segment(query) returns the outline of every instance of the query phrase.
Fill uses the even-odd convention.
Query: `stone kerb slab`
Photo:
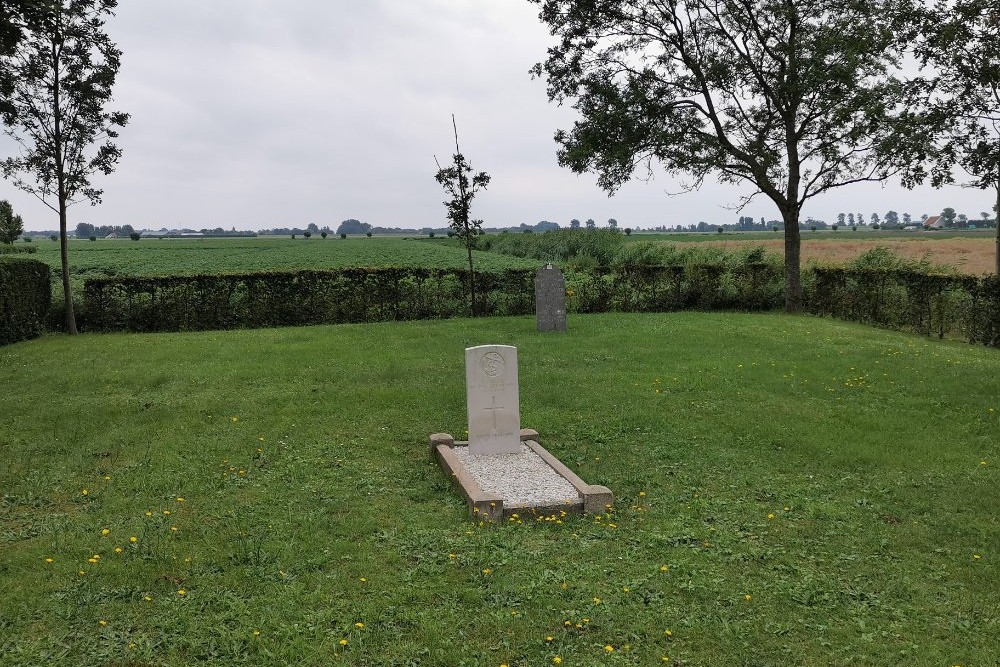
[[[535,280],[536,323],[538,332],[567,331],[565,279],[562,272],[556,267],[551,264],[547,264],[537,270]]]
[[[430,435],[430,452],[465,498],[470,516],[474,519],[489,522],[498,522],[510,518],[514,513],[545,515],[561,512],[598,514],[603,512],[613,504],[613,494],[607,487],[587,484],[541,445],[538,433],[532,429],[521,429],[519,438],[526,448],[536,455],[549,466],[554,473],[570,484],[575,492],[575,497],[567,501],[555,503],[527,503],[517,498],[505,498],[500,495],[484,491],[462,461],[455,449],[469,446],[468,441],[455,441],[450,434],[441,433]]]
[[[465,349],[468,429],[470,453],[478,455],[515,454],[520,451],[519,395],[517,353],[516,347],[501,345],[483,345]]]

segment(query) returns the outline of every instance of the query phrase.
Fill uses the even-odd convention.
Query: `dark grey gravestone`
[[[535,282],[536,312],[537,327],[539,331],[563,331],[567,330],[566,313],[566,293],[564,276],[558,268],[549,263],[537,270]]]

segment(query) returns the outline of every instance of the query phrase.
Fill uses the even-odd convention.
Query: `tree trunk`
[[[67,221],[66,202],[64,198],[60,197],[59,211],[60,221],[60,247],[62,279],[65,309],[65,323],[68,334],[74,335],[78,334],[76,323],[71,290],[68,254]]]
[[[996,226],[995,247],[995,274],[1000,277],[1000,180],[997,181],[996,187],[997,193],[996,191],[995,221]]]
[[[785,313],[798,314],[802,312],[803,306],[800,266],[800,232],[798,224],[798,209],[788,210],[782,209],[782,215],[785,227],[784,236],[785,284]]]
[[[470,312],[471,317],[476,317],[476,298],[474,272],[473,268],[472,237],[468,235],[465,240],[467,249],[469,269]]]

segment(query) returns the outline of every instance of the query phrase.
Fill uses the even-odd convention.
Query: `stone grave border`
[[[575,488],[579,497],[576,503],[505,508],[502,498],[483,492],[457,457],[451,451],[453,447],[468,446],[468,441],[455,441],[451,434],[439,433],[430,435],[430,456],[437,459],[443,470],[459,489],[466,500],[470,516],[474,519],[490,522],[502,522],[516,513],[523,514],[549,515],[560,512],[598,514],[603,513],[613,502],[613,494],[606,486],[589,485],[540,445],[538,432],[532,429],[520,429],[520,440],[543,459],[553,470]]]

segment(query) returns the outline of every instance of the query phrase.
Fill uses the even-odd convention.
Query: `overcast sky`
[[[700,191],[676,195],[683,185],[665,176],[629,184],[611,198],[598,188],[592,175],[578,176],[556,165],[554,131],[572,126],[574,110],[547,102],[544,81],[531,79],[528,68],[543,59],[553,39],[537,19],[537,5],[515,0],[124,0],[107,28],[124,52],[114,107],[133,116],[119,139],[125,155],[115,173],[93,179],[105,192],[103,205],[76,204],[70,211],[70,229],[80,222],[158,229],[164,227],[261,229],[315,224],[335,227],[348,217],[378,226],[405,227],[445,226],[443,194],[434,179],[434,155],[446,162],[453,151],[451,113],[457,116],[462,150],[475,168],[492,174],[492,185],[475,202],[473,212],[487,227],[593,218],[602,226],[612,216],[624,227],[735,222],[740,215],[780,218],[773,205],[759,197],[740,213],[733,211],[741,190],[708,182]],[[838,212],[935,214],[948,205],[974,219],[993,206],[988,192],[956,188],[910,192],[896,186],[866,184],[842,189],[812,201],[803,213],[834,223]],[[58,218],[34,198],[2,182],[0,197],[10,199],[30,230],[58,228]]]

